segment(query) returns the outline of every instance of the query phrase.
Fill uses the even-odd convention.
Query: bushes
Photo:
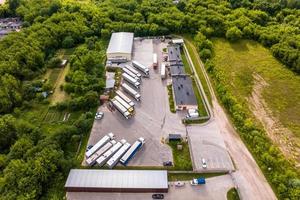
[[[231,27],[233,28],[228,29],[226,33],[226,38],[232,42],[236,41],[242,38],[242,32],[239,28],[235,27]]]
[[[172,113],[176,113],[175,105],[173,95],[173,89],[171,84],[167,86],[169,99],[169,104],[170,110]]]

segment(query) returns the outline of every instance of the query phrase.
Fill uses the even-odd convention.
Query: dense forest
[[[55,183],[64,181],[70,168],[75,166],[79,163],[74,156],[73,143],[68,141],[76,141],[84,134],[88,134],[93,118],[92,112],[98,104],[98,96],[103,92],[104,77],[103,59],[107,40],[112,32],[123,31],[132,31],[137,36],[144,36],[174,34],[186,34],[195,35],[195,40],[198,45],[200,57],[205,61],[209,71],[213,73],[213,64],[209,63],[209,59],[213,57],[213,47],[210,37],[223,37],[233,42],[243,38],[251,39],[259,42],[270,49],[273,55],[296,74],[300,74],[300,0],[182,0],[177,4],[173,4],[172,0],[93,0],[89,1],[57,0],[8,0],[0,9],[0,17],[20,16],[23,21],[23,28],[21,32],[12,34],[0,40],[0,170],[0,193],[1,199],[62,199],[63,192],[56,194],[57,189]],[[296,183],[299,173],[285,162],[279,151],[271,145],[264,134],[258,130],[246,119],[242,109],[233,98],[226,94],[226,89],[220,84],[217,92],[224,97],[222,101],[229,110],[234,113],[239,121],[236,125],[256,148],[256,157],[266,176],[272,185],[279,199],[297,199],[300,195],[300,190]],[[77,119],[64,124],[59,124],[59,128],[54,129],[51,125],[31,122],[20,117],[35,104],[47,104],[47,101],[41,99],[34,88],[41,87],[43,91],[47,91],[50,87],[34,79],[44,73],[55,61],[55,52],[62,48],[74,48],[74,53],[70,59],[71,70],[66,77],[66,83],[63,89],[69,94],[71,98],[54,106],[50,109],[65,110],[83,113]],[[268,173],[267,168],[271,162],[273,170]],[[221,74],[214,74],[220,80]]]

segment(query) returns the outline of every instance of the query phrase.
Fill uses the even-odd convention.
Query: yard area
[[[168,145],[172,148],[173,157],[174,161],[174,167],[172,167],[173,169],[178,170],[184,170],[188,171],[189,170],[193,170],[192,162],[191,159],[190,154],[189,147],[187,142],[184,142],[170,141]],[[177,147],[178,143],[182,145],[182,150],[178,150]]]

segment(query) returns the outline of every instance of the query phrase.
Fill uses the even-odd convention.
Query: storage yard
[[[167,163],[174,164],[172,150],[167,144],[169,135],[175,135],[188,142],[194,172],[227,172],[235,170],[218,128],[214,123],[207,122],[206,124],[188,126],[182,123],[182,119],[189,117],[199,117],[197,100],[194,94],[191,78],[185,72],[181,57],[180,44],[170,44],[170,40],[164,41],[158,38],[134,38],[132,44],[132,55],[123,54],[122,50],[127,51],[121,44],[112,55],[113,49],[109,44],[107,67],[114,69],[121,68],[121,83],[119,87],[114,89],[114,95],[98,109],[97,114],[102,113],[100,119],[94,121],[89,140],[87,152],[82,164],[86,166],[94,166],[112,169],[119,166],[162,167]],[[169,100],[167,86],[172,84],[174,94],[173,98],[176,106],[176,112],[172,113],[169,108]],[[71,190],[65,185],[68,192],[88,191],[92,193],[93,189],[88,188]],[[131,34],[117,34],[118,38],[113,36],[113,40],[121,41],[118,37],[123,37]],[[124,192],[122,189],[114,190],[110,188],[109,191]],[[127,45],[131,43],[126,41]],[[103,190],[94,190],[98,192]],[[72,197],[68,199],[77,199]]]

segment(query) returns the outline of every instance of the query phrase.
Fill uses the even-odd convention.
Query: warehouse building
[[[65,187],[66,192],[108,192],[143,193],[156,193],[154,192],[163,193],[168,193],[168,182],[167,171],[163,170],[116,170],[80,169],[72,169],[69,174],[68,178],[66,182]]]
[[[196,98],[193,90],[191,78],[186,75],[181,75],[183,76],[172,76],[172,83],[174,94],[175,101],[175,105],[177,110],[194,109],[198,109],[198,106]]]
[[[107,60],[111,62],[118,63],[126,62],[130,60],[131,60],[132,56],[133,42],[134,35],[133,33],[125,32],[116,32],[118,33],[113,33],[111,37],[107,51]]]
[[[180,47],[179,45],[169,45],[168,48],[168,59],[170,66],[170,70],[171,76],[180,75],[184,75],[185,73],[184,67],[181,56]]]

